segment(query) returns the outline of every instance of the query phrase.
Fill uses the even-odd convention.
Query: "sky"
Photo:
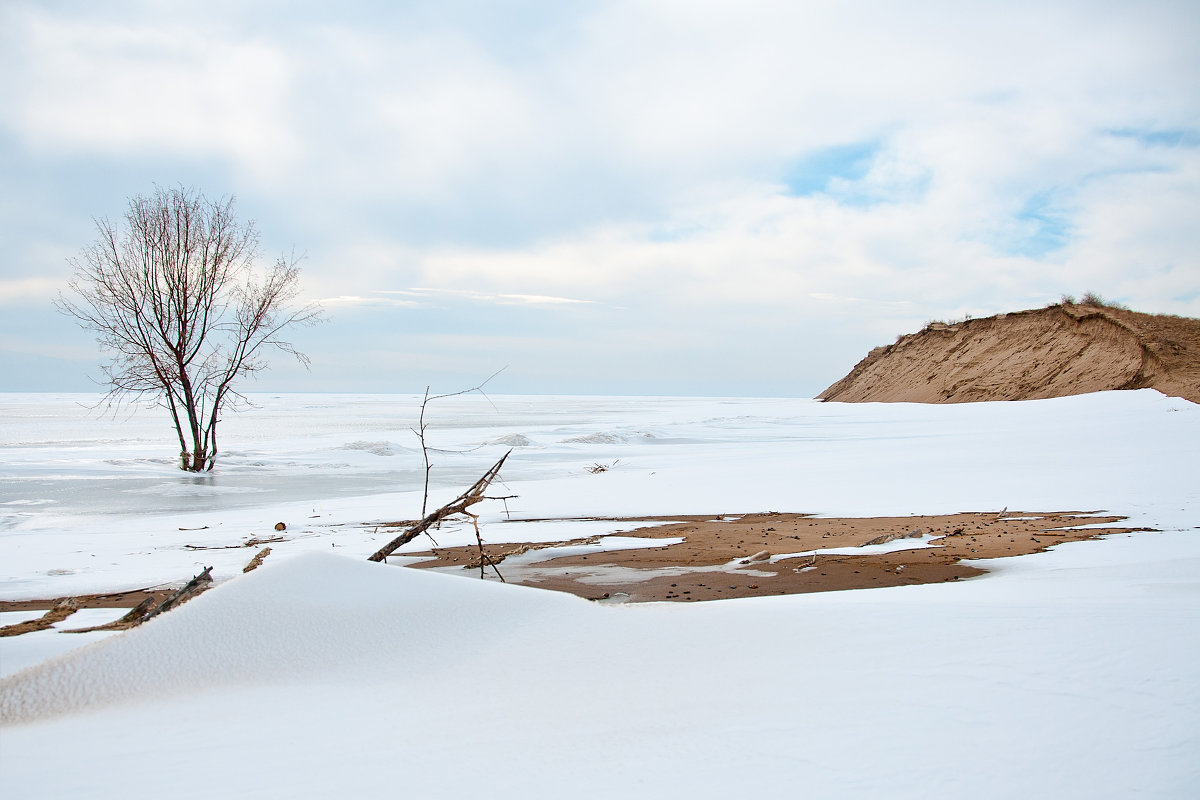
[[[412,392],[466,389],[503,368],[489,386],[495,392],[812,397],[846,373],[870,350],[928,322],[1035,308],[1089,290],[1140,311],[1200,317],[1200,6],[1192,2],[681,2],[232,2],[7,2],[0,17],[0,391],[90,391],[103,356],[93,338],[52,306],[73,271],[69,261],[96,238],[95,218],[120,219],[130,197],[177,184],[236,199],[237,212],[260,230],[264,265],[283,253],[302,253],[302,296],[324,307],[324,322],[291,337],[312,360],[307,370],[282,355],[246,391]]]

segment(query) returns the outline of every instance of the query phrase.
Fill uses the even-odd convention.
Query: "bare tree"
[[[309,360],[280,335],[288,326],[316,322],[321,312],[315,304],[295,306],[299,273],[295,257],[281,257],[268,270],[258,271],[259,239],[254,223],[237,220],[232,197],[211,201],[194,188],[156,188],[154,194],[130,198],[123,227],[104,219],[96,219],[99,238],[69,262],[76,270],[69,284],[70,295],[59,294],[56,306],[95,334],[101,346],[113,354],[103,368],[109,401],[155,399],[170,411],[181,448],[181,469],[198,472],[212,469],[217,451],[216,426],[229,402],[243,399],[234,387],[239,379],[265,369],[268,350],[284,351],[306,365]]]

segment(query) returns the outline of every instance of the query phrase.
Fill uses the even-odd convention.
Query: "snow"
[[[75,613],[46,630],[29,633],[14,637],[0,638],[0,677],[4,677],[49,660],[82,646],[113,636],[112,632],[97,631],[59,636],[59,631],[67,631],[103,625],[114,621],[125,615],[126,609],[79,609]],[[44,611],[0,613],[0,625],[8,625],[43,617]]]
[[[32,634],[0,640],[0,789],[6,797],[207,796],[214,791],[251,796],[461,797],[768,796],[1195,797],[1200,785],[1200,502],[1200,406],[1146,390],[1041,401],[950,406],[820,404],[808,400],[466,397],[432,408],[431,444],[471,452],[435,458],[433,504],[455,496],[522,436],[502,475],[513,518],[740,513],[771,510],[860,516],[977,511],[1108,510],[1158,532],[1114,535],[1023,557],[982,562],[989,574],[957,583],[702,603],[599,605],[568,595],[365,562],[365,556],[393,534],[374,525],[418,514],[423,469],[411,429],[419,398],[308,395],[255,398],[260,407],[227,419],[222,438],[228,448],[214,476],[178,475],[158,412],[96,420],[70,396],[0,395],[0,598],[48,596],[179,582],[212,563],[218,586],[177,610],[121,635]],[[503,503],[487,506],[482,529],[487,541],[563,541],[628,532],[637,524],[594,521],[507,522]],[[240,574],[256,548],[189,551],[184,544],[224,547],[271,535],[278,520],[289,525],[262,569]],[[473,541],[470,528],[438,532],[442,545]],[[79,612],[57,627],[82,627]]]
[[[899,552],[908,550],[939,546],[936,542],[938,537],[932,534],[925,534],[918,537],[896,539],[879,544],[854,547],[830,547],[777,555],[772,555],[770,559],[772,563],[783,560],[816,555],[872,555]]]

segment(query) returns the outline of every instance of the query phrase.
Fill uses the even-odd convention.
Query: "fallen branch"
[[[271,551],[271,547],[265,547],[256,554],[243,570],[245,574],[255,569],[260,566]]]
[[[140,622],[144,622],[181,604],[209,588],[212,582],[211,573],[213,567],[209,566],[174,594],[145,616]]]
[[[117,620],[106,624],[78,629],[71,629],[63,630],[64,633],[84,633],[96,631],[119,631],[134,627],[142,622],[145,616],[155,605],[154,597],[146,597],[136,607]]]
[[[30,620],[0,628],[0,637],[14,636],[49,628],[54,624],[67,618],[78,609],[73,599],[68,598],[60,602],[38,619]]]
[[[485,492],[496,477],[511,451],[511,449],[468,489],[453,501],[430,513],[369,557],[370,561],[381,562],[397,549],[446,519],[458,514],[466,514],[469,507],[485,499]]]
[[[147,597],[136,607],[118,620],[107,624],[88,628],[64,630],[63,633],[82,633],[96,631],[115,631],[126,630],[140,625],[158,615],[181,605],[207,589],[212,582],[211,573],[213,567],[209,566],[155,608],[153,598]]]
[[[288,537],[282,536],[274,536],[263,538],[252,538],[238,545],[216,546],[203,546],[188,544],[183,545],[184,549],[195,551],[202,551],[232,549],[241,549],[255,547],[271,543],[276,543],[286,541]]]

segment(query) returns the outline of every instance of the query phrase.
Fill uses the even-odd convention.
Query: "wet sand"
[[[1056,544],[1145,529],[1107,527],[1126,518],[1094,512],[1006,513],[964,513],[948,515],[868,518],[820,518],[794,513],[762,513],[720,517],[637,518],[653,525],[619,535],[653,540],[682,538],[683,542],[621,550],[601,550],[600,536],[568,542],[485,545],[485,552],[508,582],[566,592],[590,599],[614,602],[695,601],[958,581],[978,576],[984,570],[963,561],[1018,556],[1042,551]],[[453,547],[405,554],[429,559],[409,566],[416,568],[480,569],[477,547]],[[596,552],[555,557],[554,547],[591,544]],[[891,552],[824,553],[820,550],[867,547],[873,543],[875,551],[889,547],[915,547]]]

